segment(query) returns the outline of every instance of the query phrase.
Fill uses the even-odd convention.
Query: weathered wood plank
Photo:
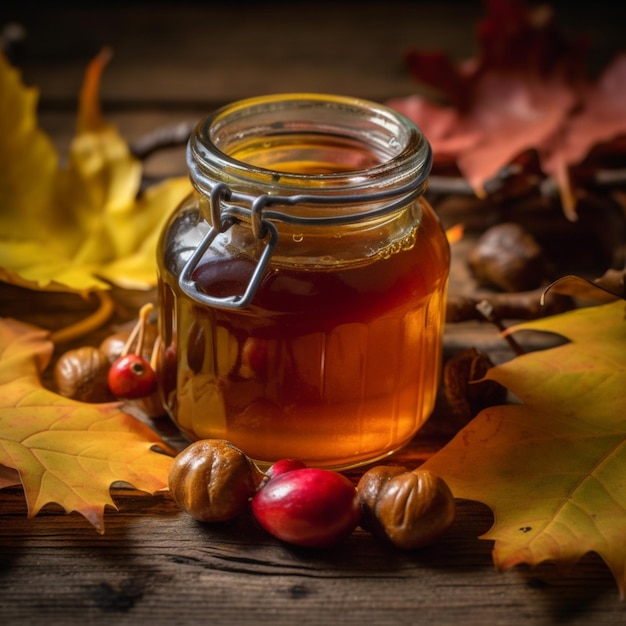
[[[80,516],[46,513],[27,521],[19,491],[0,491],[0,509],[3,513],[0,529],[0,613],[4,623],[39,623],[45,619],[64,624],[104,623],[112,619],[121,624],[150,622],[154,624],[208,622],[222,625],[259,624],[394,624],[434,623],[445,624],[544,624],[562,621],[573,624],[615,624],[624,617],[624,606],[619,602],[611,576],[598,558],[585,558],[569,575],[559,576],[550,565],[531,571],[521,568],[501,575],[493,570],[489,542],[476,539],[492,522],[486,508],[461,501],[456,525],[435,545],[417,552],[396,552],[359,530],[344,544],[328,552],[311,552],[288,547],[264,534],[247,515],[234,523],[216,526],[198,524],[178,511],[167,496],[141,497],[134,493],[116,492],[120,511],[107,513],[105,535],[98,535]]]

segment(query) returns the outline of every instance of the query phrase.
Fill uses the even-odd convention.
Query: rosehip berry
[[[345,476],[330,470],[314,468],[301,468],[286,472],[273,477],[254,495],[251,505],[252,511],[257,521],[266,531],[282,541],[303,547],[328,547],[348,537],[358,524],[360,516],[360,508],[356,495],[356,489]]]
[[[281,474],[298,469],[302,469],[306,467],[304,463],[295,459],[281,459],[270,466],[266,472],[267,479],[271,479]]]
[[[142,398],[153,394],[157,389],[157,377],[151,365],[143,358],[135,354],[127,354],[116,359],[110,367],[108,375],[108,383],[112,393],[119,398],[130,399]]]

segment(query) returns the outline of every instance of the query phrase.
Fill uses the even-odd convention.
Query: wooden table
[[[313,553],[288,547],[262,533],[247,516],[233,524],[215,527],[199,525],[179,511],[168,495],[145,496],[124,488],[113,491],[119,510],[106,513],[106,532],[100,536],[79,514],[63,515],[52,506],[29,521],[20,489],[0,490],[0,623],[5,624],[216,624],[352,625],[449,624],[575,624],[614,625],[626,622],[626,604],[620,601],[612,576],[598,557],[589,554],[568,573],[560,574],[549,563],[532,570],[520,567],[501,575],[493,570],[490,542],[477,539],[493,521],[487,507],[460,500],[456,525],[438,544],[412,554],[392,551],[361,530],[336,549]],[[26,38],[12,49],[26,81],[41,88],[40,122],[63,153],[73,132],[76,99],[85,67],[102,45],[112,46],[115,55],[103,78],[102,98],[105,115],[132,144],[159,127],[191,123],[220,103],[263,93],[301,90],[343,93],[381,100],[417,90],[402,64],[402,54],[407,47],[444,47],[459,58],[473,54],[473,23],[483,14],[480,2],[391,2],[319,4],[234,2],[212,7],[201,3],[93,3],[71,10],[56,2],[36,10],[23,3],[0,10],[0,28],[13,20],[24,27]],[[0,313],[55,329],[84,313],[92,304],[54,297],[33,307],[33,293],[2,285]],[[610,15],[612,4],[595,3],[592,14],[562,7],[564,25],[592,34],[598,59],[607,56],[618,44],[624,24]],[[513,356],[494,328],[476,321],[450,325],[446,331],[446,357],[468,345],[485,349],[498,361]],[[445,409],[439,406],[426,428],[396,459],[416,466],[450,437]],[[145,162],[147,176],[156,178],[186,171],[181,147],[155,154]],[[112,325],[134,318],[141,299],[121,294]],[[456,250],[455,267],[463,272],[462,250]],[[110,325],[89,338],[94,342],[112,329]]]

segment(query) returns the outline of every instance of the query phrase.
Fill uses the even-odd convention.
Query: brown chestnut
[[[480,284],[498,288],[506,292],[521,292],[536,289],[550,279],[550,268],[542,249],[532,235],[516,222],[504,222],[488,228],[480,238],[468,258],[468,266]]]
[[[169,489],[179,507],[197,520],[205,522],[218,522],[231,520],[243,512],[247,506],[250,499],[265,476],[244,453],[230,442],[218,439],[205,439],[194,442],[177,455],[173,461],[169,474]]]
[[[53,380],[58,393],[63,396],[84,402],[109,402],[115,399],[108,387],[107,376],[110,364],[106,354],[100,349],[90,346],[86,346],[67,351],[60,356],[53,369]]]
[[[364,473],[357,486],[357,492],[362,511],[361,526],[376,536],[385,539],[398,548],[409,549],[424,547],[439,538],[453,523],[455,515],[455,502],[451,490],[442,478],[427,470],[417,469],[409,471],[405,468],[390,466],[377,466]]]

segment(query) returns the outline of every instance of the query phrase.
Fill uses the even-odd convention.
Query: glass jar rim
[[[432,152],[429,143],[416,125],[404,115],[382,104],[360,98],[327,94],[295,92],[253,97],[237,101],[219,108],[199,121],[188,143],[187,162],[192,182],[200,191],[210,192],[214,175],[227,172],[231,187],[250,182],[259,187],[269,187],[274,194],[278,189],[292,193],[306,189],[307,193],[332,196],[345,189],[353,193],[363,188],[371,188],[374,181],[378,187],[402,185],[402,181],[411,181],[413,186],[425,188],[432,164]],[[287,137],[301,131],[306,125],[318,135],[330,138],[342,137],[357,142],[380,157],[377,163],[342,171],[315,173],[284,171],[277,167],[266,167],[231,155],[241,143],[281,134]]]

